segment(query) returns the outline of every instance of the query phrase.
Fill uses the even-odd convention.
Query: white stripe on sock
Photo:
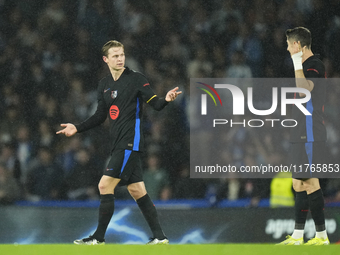
[[[327,237],[327,233],[325,229],[324,231],[316,232],[316,236],[317,238],[326,239]]]
[[[304,230],[302,230],[294,229],[294,231],[292,235],[292,238],[297,239],[298,239],[302,238],[304,234]]]

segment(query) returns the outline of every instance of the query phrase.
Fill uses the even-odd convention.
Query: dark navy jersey
[[[326,79],[325,67],[321,60],[317,56],[313,55],[303,62],[303,71],[305,76],[307,80],[311,80],[314,84],[314,88],[311,92],[311,98],[308,102],[303,104],[304,106],[312,115],[304,115],[294,104],[292,111],[292,118],[296,120],[298,123],[296,127],[291,129],[291,142],[303,142],[326,141],[326,130],[323,121],[323,116],[324,106],[326,98],[326,86],[325,77]],[[299,93],[295,93],[295,98],[300,98]]]
[[[114,81],[111,74],[101,80],[97,89],[98,105],[95,114],[80,124],[76,125],[77,132],[82,132],[101,124],[109,117],[111,148],[111,152],[116,149],[127,149],[135,151],[142,151],[144,147],[144,139],[141,122],[143,113],[143,102],[150,104],[154,109],[159,110],[163,109],[168,103],[164,98],[159,98],[152,90],[149,83],[144,75],[138,72],[130,70],[127,66],[117,81]]]

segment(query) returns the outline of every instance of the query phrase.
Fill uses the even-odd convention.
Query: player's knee
[[[298,181],[293,181],[293,185],[292,185],[295,192],[299,192],[303,191],[301,183],[297,182]]]
[[[298,192],[299,188],[297,184],[293,183],[292,188],[293,186],[294,191]]]
[[[142,189],[138,189],[137,187],[132,186],[128,186],[128,190],[131,196],[136,200],[140,198],[145,195],[146,194],[144,194]]]
[[[131,195],[131,196],[135,197],[133,196],[136,195],[138,193],[138,189],[136,189],[136,188],[132,186],[129,186],[127,187],[129,192]]]
[[[310,194],[311,193],[313,188],[312,185],[308,184],[309,183],[304,183],[305,191],[308,193],[306,194]]]
[[[320,190],[320,186],[316,185],[313,183],[304,183],[305,189],[308,195],[309,194],[310,194],[318,190],[319,188]]]
[[[99,182],[98,187],[100,194],[106,194],[107,193],[107,189],[108,189],[107,185],[103,184],[104,183],[100,183]]]

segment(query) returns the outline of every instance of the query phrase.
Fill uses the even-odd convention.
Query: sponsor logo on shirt
[[[119,114],[119,109],[116,105],[112,105],[110,108],[109,113],[112,120],[114,120],[118,118]]]

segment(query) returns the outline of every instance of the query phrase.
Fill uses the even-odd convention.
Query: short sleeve
[[[325,68],[322,62],[320,61],[314,61],[316,60],[309,62],[307,66],[304,67],[304,73],[306,78],[325,78]]]

